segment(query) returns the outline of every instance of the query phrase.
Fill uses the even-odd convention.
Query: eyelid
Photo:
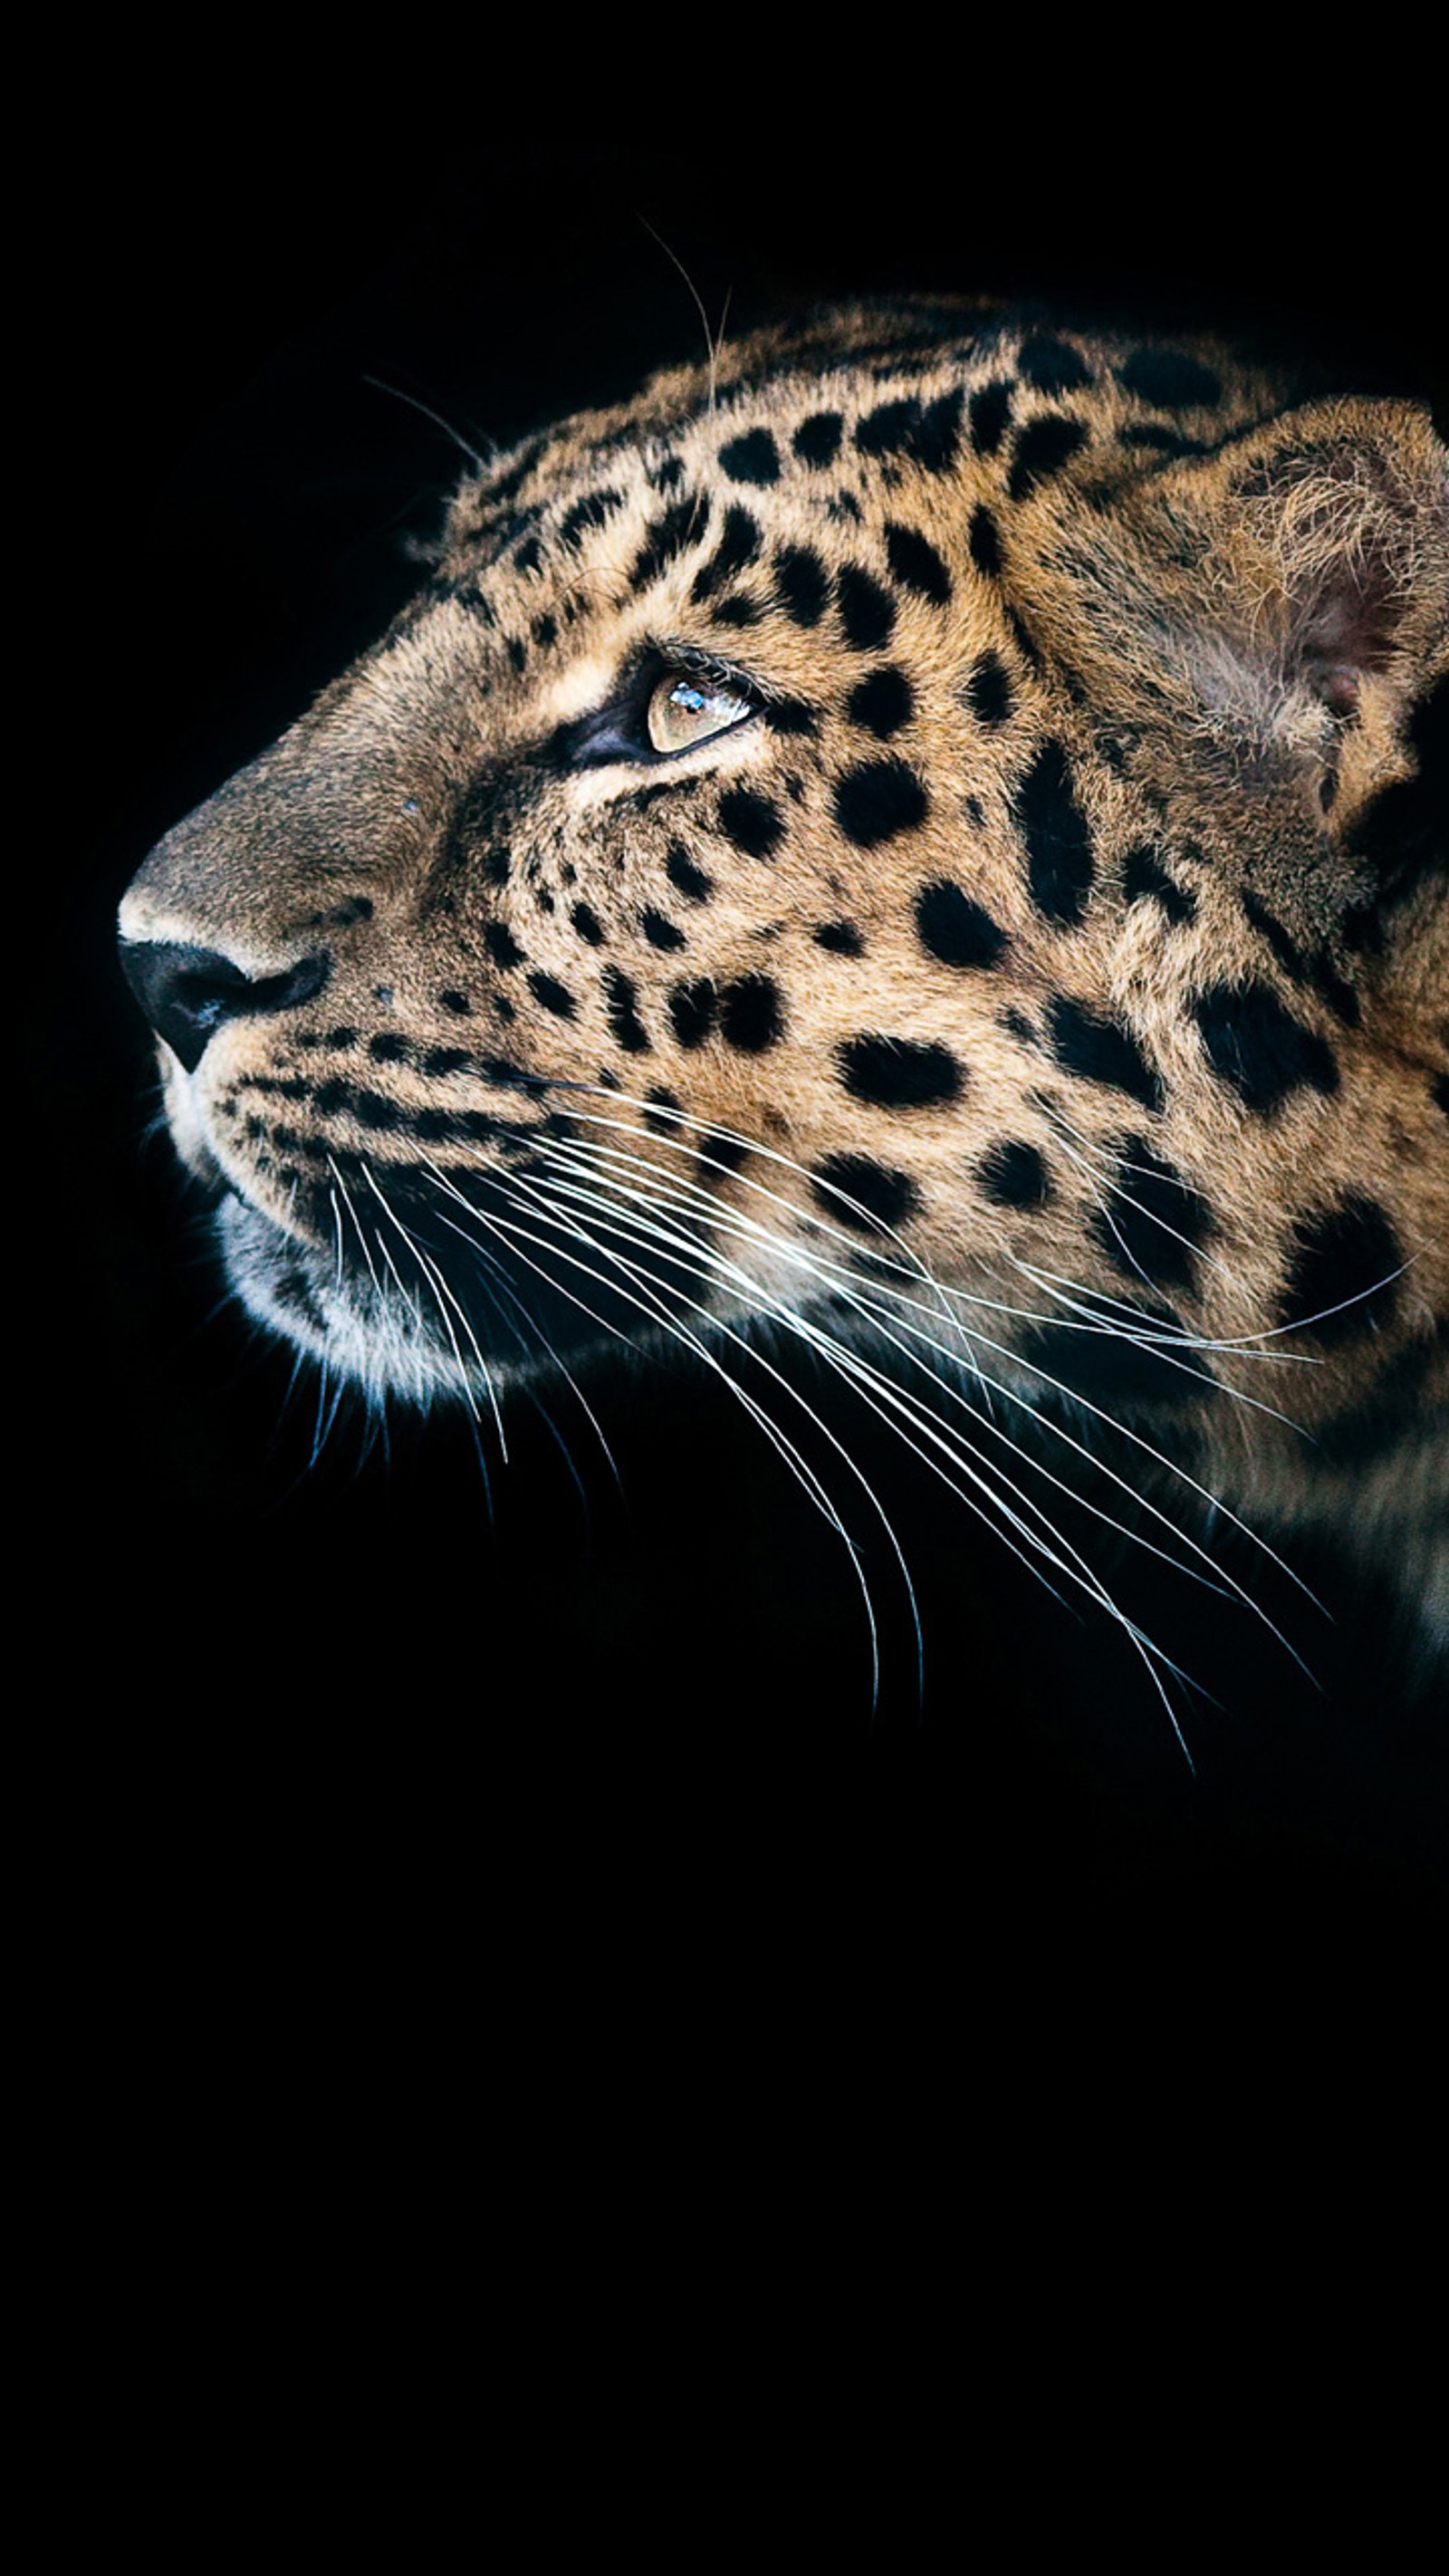
[[[767,704],[778,694],[771,684],[707,649],[687,644],[660,642],[654,649],[658,656],[659,667],[653,685],[672,675],[688,678],[742,696],[758,704]]]

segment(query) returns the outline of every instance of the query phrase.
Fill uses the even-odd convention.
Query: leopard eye
[[[650,698],[646,725],[652,748],[662,754],[679,752],[733,727],[755,713],[755,706],[737,690],[700,677],[677,674],[661,679]]]

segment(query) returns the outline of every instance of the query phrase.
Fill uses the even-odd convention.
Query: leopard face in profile
[[[604,1340],[697,1352],[743,1390],[794,1341],[831,1365],[1063,1581],[1095,1586],[1052,1542],[1049,1485],[1090,1452],[1175,1528],[1208,1496],[1257,1529],[1327,1528],[1390,1570],[1432,1637],[1449,1638],[1449,746],[1449,475],[1428,417],[1402,402],[1315,396],[1213,344],[1176,347],[947,306],[842,309],[737,344],[720,367],[665,373],[622,408],[583,414],[492,460],[456,492],[432,574],[388,632],[285,736],[158,845],[122,906],[125,967],[159,1037],[170,1127],[182,1159],[214,1192],[229,1279],[250,1312],[371,1394],[488,1406],[513,1381],[581,1367]]]

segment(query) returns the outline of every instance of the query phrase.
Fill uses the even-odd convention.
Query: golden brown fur
[[[1149,1443],[1179,1497],[1206,1489],[1263,1529],[1319,1524],[1387,1564],[1439,1633],[1449,1633],[1449,925],[1441,765],[1449,606],[1445,455],[1424,415],[1395,402],[1311,398],[1212,345],[1178,351],[939,308],[836,314],[732,348],[718,370],[676,371],[493,462],[454,497],[434,576],[391,631],[283,740],[159,845],[122,914],[134,975],[162,1032],[172,1130],[186,1160],[225,1189],[231,1275],[252,1308],[330,1364],[414,1396],[481,1386],[581,1353],[599,1333],[821,1332],[902,1383],[901,1333],[947,1382],[1100,1446],[1125,1424],[1124,1473],[1140,1483]],[[725,667],[749,693],[748,717],[670,758],[636,732],[647,675]]]

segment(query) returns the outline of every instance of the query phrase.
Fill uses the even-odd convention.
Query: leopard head
[[[230,1282],[255,1316],[374,1392],[464,1399],[583,1358],[604,1339],[713,1355],[798,1341],[914,1420],[1010,1418],[1076,1444],[1123,1436],[1246,1510],[1376,1530],[1444,1620],[1449,1286],[1449,915],[1445,836],[1449,533],[1445,455],[1425,415],[1399,402],[1312,399],[1213,345],[1180,349],[908,305],[838,312],[740,344],[722,369],[666,373],[626,406],[576,417],[492,461],[456,492],[432,574],[386,634],[282,738],[159,844],[122,907],[125,968],[155,1027],[176,1149],[212,1192]]]

